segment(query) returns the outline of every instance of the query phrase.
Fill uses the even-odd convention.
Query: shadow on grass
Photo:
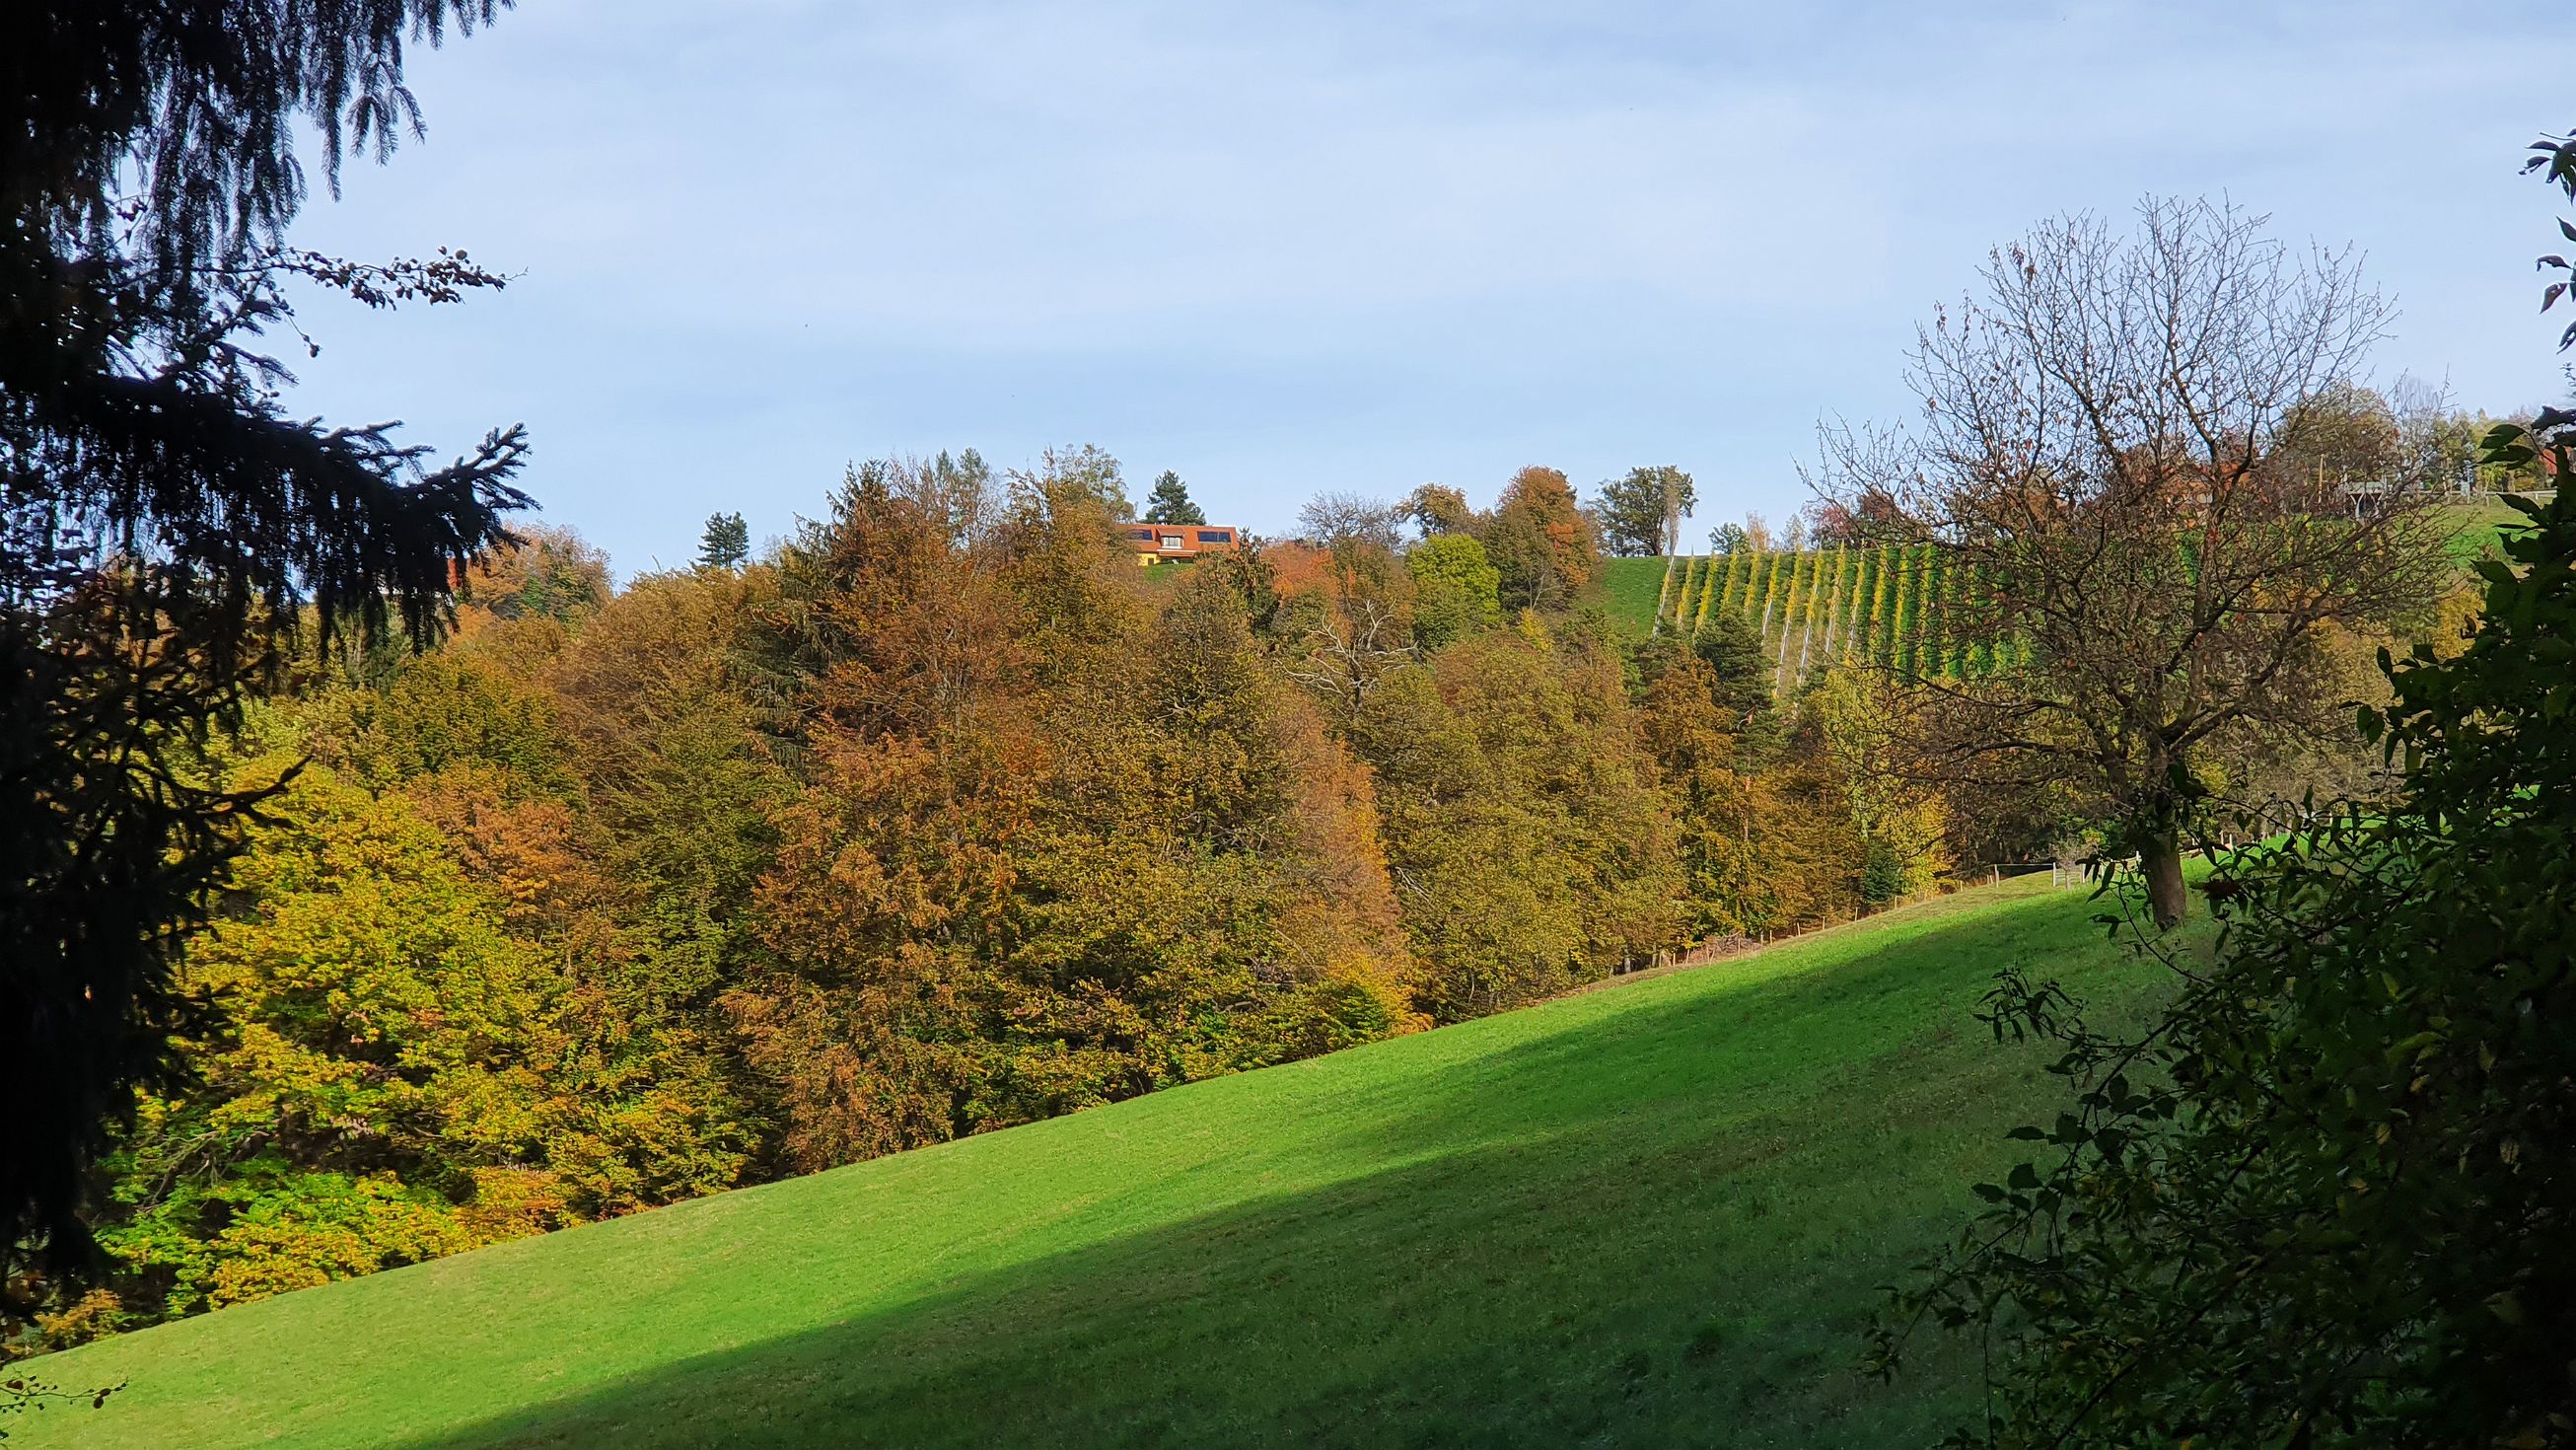
[[[1968,1212],[1963,1177],[1999,1162],[1998,1133],[2034,1101],[2034,1055],[1994,1049],[1965,1017],[1992,968],[2040,943],[2064,949],[2064,899],[2014,905],[1937,927],[1948,968],[1924,973],[1920,951],[1865,955],[1824,974],[1745,984],[1729,993],[1658,991],[1601,1007],[1608,1030],[1558,1032],[1464,1062],[1388,1121],[1354,1129],[1353,1156],[1376,1171],[996,1270],[839,1325],[686,1359],[414,1445],[413,1450],[514,1446],[1353,1445],[1880,1445],[1915,1439],[1962,1402],[1962,1365],[1936,1357],[1916,1383],[1880,1388],[1852,1372],[1878,1288],[1943,1238]],[[1712,1038],[1726,1042],[1723,1072],[1710,1069]]]
[[[1602,1435],[1649,1444],[1881,1444],[1922,1421],[1920,1398],[1862,1385],[1850,1371],[1874,1285],[1903,1255],[1866,1254],[1827,1262],[1674,1242],[1691,1230],[1752,1229],[1792,1211],[1726,1192],[1706,1165],[1637,1161],[1609,1183],[1533,1180],[1522,1151],[1488,1149],[1057,1256],[855,1322],[688,1360],[428,1443],[444,1446],[1388,1445],[1561,1445]],[[1674,1215],[1656,1191],[1676,1173],[1707,1173],[1708,1209]],[[1936,1228],[1896,1236],[1919,1248]],[[1664,1220],[1620,1222],[1621,1211]]]

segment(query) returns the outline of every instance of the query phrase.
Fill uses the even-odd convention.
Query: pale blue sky
[[[854,4],[823,0],[525,0],[493,29],[413,62],[431,135],[308,210],[302,243],[361,257],[459,245],[521,280],[466,307],[379,317],[314,303],[304,322],[325,345],[293,403],[344,422],[396,417],[450,454],[496,423],[526,421],[537,445],[527,487],[629,571],[685,561],[710,510],[740,508],[759,539],[818,509],[848,459],[976,445],[998,466],[1026,462],[1048,443],[1096,442],[1124,459],[1132,486],[1176,468],[1217,520],[1278,531],[1322,488],[1396,495],[1435,479],[1487,500],[1517,466],[1554,464],[1586,488],[1637,463],[1679,462],[1701,482],[1700,522],[1803,502],[1795,471],[1819,414],[1893,418],[1908,409],[1899,374],[1915,320],[1968,285],[1983,251],[2053,211],[2125,208],[2147,191],[2227,194],[2297,241],[2357,242],[2402,314],[2376,370],[2446,382],[2463,405],[2505,409],[2563,392],[2528,260],[2554,237],[2548,194],[2514,170],[2532,134],[2569,123],[2549,5],[1948,5]]]

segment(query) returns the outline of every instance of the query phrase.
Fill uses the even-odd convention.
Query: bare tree
[[[1354,719],[1370,693],[1388,673],[1417,659],[1408,622],[1384,600],[1370,594],[1344,600],[1309,628],[1302,642],[1306,653],[1288,659],[1284,672],[1328,705],[1342,722]]]
[[[1300,508],[1299,523],[1303,535],[1323,548],[1374,547],[1392,553],[1401,546],[1401,526],[1407,517],[1405,508],[1371,496],[1348,492],[1328,491],[1315,496]]]
[[[2187,914],[2180,862],[2209,756],[2252,738],[2322,734],[2341,719],[2335,639],[2385,628],[2428,604],[2439,584],[2442,542],[2430,495],[2405,487],[2365,492],[2315,464],[2318,420],[2349,414],[2315,403],[2343,395],[2392,314],[2348,252],[2296,252],[2265,234],[2265,219],[2206,201],[2148,200],[2126,236],[2091,215],[2062,219],[1990,257],[1982,295],[1920,330],[1908,373],[1923,415],[1913,432],[1829,430],[1821,492],[1857,518],[1874,510],[1901,538],[1939,543],[1961,588],[1946,617],[1951,637],[1977,641],[1979,666],[1965,682],[1913,679],[1910,770],[1948,783],[2075,788],[2113,819],[2142,861],[2154,917],[2168,927]]]

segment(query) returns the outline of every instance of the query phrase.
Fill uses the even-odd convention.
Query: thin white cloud
[[[1275,526],[1316,486],[1401,487],[1434,475],[1487,490],[1519,463],[1548,459],[1589,480],[1650,458],[1698,469],[1721,510],[1794,504],[1790,468],[1818,411],[1864,416],[1904,406],[1896,374],[1913,318],[1965,285],[1983,249],[2057,209],[2121,207],[2144,190],[2228,192],[2296,235],[2359,240],[2408,311],[2388,367],[2450,377],[2467,401],[2517,402],[2550,384],[2545,338],[2523,326],[2522,268],[2547,226],[2546,198],[2511,174],[2514,149],[2550,117],[2494,75],[2546,18],[2539,6],[1758,6],[962,4],[899,8],[788,0],[706,7],[647,0],[528,0],[491,30],[417,62],[432,138],[309,217],[310,243],[370,254],[459,242],[526,277],[504,297],[434,316],[313,318],[331,351],[308,371],[310,404],[349,415],[406,415],[441,442],[524,416],[539,440],[535,490],[623,557],[679,554],[718,494],[770,531],[815,502],[848,456],[973,443],[1007,459],[1065,439],[1097,439],[1149,472],[1176,465],[1222,509]]]

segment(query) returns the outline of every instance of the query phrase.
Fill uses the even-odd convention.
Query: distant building
[[[1161,524],[1133,522],[1118,526],[1122,535],[1141,563],[1149,565],[1161,559],[1194,559],[1205,555],[1236,552],[1240,549],[1240,530],[1224,526]]]

